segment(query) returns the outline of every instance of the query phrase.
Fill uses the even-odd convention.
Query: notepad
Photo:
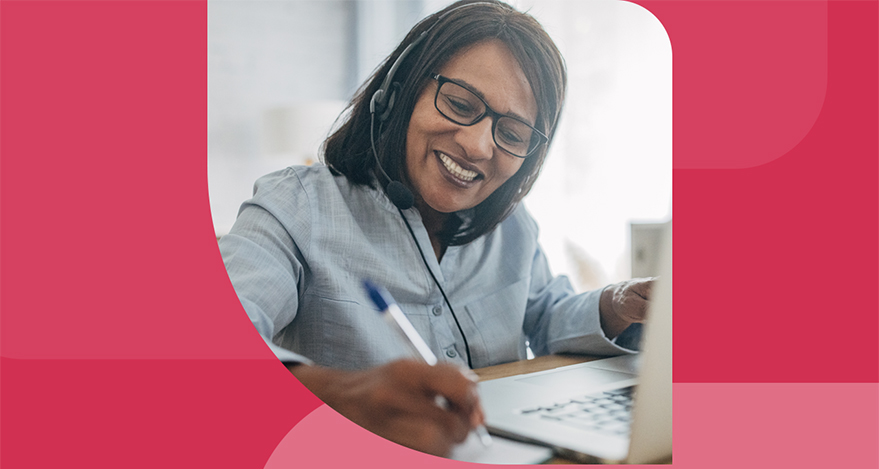
[[[450,459],[467,462],[490,464],[538,464],[549,460],[553,455],[552,450],[546,447],[523,443],[495,436],[492,437],[492,444],[487,447],[482,445],[475,433],[471,432],[467,440],[453,449]]]

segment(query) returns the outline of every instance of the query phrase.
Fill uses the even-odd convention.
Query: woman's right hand
[[[382,437],[413,449],[439,456],[448,456],[453,446],[466,438],[470,430],[483,423],[484,417],[476,390],[476,376],[472,372],[447,364],[429,365],[413,360],[401,360],[364,371],[346,371],[307,365],[290,365],[289,370],[311,391],[326,404],[353,422]]]

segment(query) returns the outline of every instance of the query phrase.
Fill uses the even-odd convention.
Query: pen
[[[432,366],[438,362],[437,358],[403,313],[391,296],[389,292],[367,280],[363,280],[363,284],[370,298],[378,309],[384,320],[402,335],[413,352],[417,354],[428,364]],[[483,445],[488,446],[493,442],[485,426],[480,424],[474,430]],[[439,402],[442,407],[445,402],[441,397]]]

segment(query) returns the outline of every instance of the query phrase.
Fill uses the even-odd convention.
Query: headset
[[[496,3],[488,2],[472,2],[451,9],[440,16],[435,23],[422,33],[406,47],[390,68],[380,87],[372,96],[370,102],[370,113],[374,115],[379,112],[379,122],[384,122],[389,117],[394,105],[396,94],[396,89],[391,90],[393,83],[393,78],[398,68],[414,48],[416,48],[439,23],[447,16],[455,11],[477,5],[497,5]]]
[[[426,269],[439,289],[461,335],[466,349],[468,365],[473,368],[470,348],[467,339],[447,296],[428,263],[423,250],[415,236],[414,232],[402,211],[411,208],[414,204],[414,195],[404,184],[390,178],[383,168],[375,147],[375,131],[374,127],[376,116],[379,121],[379,133],[384,122],[389,118],[394,107],[397,92],[401,87],[399,83],[393,81],[394,76],[402,63],[414,48],[423,42],[430,32],[448,15],[457,10],[477,5],[497,5],[490,2],[473,2],[453,8],[441,15],[436,22],[405,47],[403,51],[391,66],[380,87],[372,96],[369,103],[370,119],[370,136],[373,155],[376,161],[378,169],[388,182],[386,192],[391,202],[395,205],[409,232],[418,250]]]

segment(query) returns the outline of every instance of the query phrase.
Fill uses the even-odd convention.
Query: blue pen
[[[372,301],[379,310],[384,320],[402,335],[414,353],[418,354],[426,363],[432,366],[438,362],[437,358],[405,316],[405,315],[387,291],[367,280],[363,280],[363,285]],[[490,445],[492,440],[487,430],[483,425],[479,425],[474,430],[484,446]],[[442,407],[446,407],[445,399],[438,395],[438,404]]]

